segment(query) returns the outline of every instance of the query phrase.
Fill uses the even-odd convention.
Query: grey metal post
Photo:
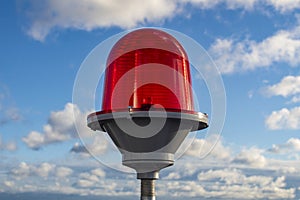
[[[155,172],[139,173],[137,174],[137,178],[140,179],[141,179],[141,196],[140,200],[154,200],[156,199],[155,188],[155,180],[159,178],[159,172],[157,171],[153,171]]]
[[[141,200],[154,200],[156,199],[155,194],[155,180],[153,179],[141,179]]]

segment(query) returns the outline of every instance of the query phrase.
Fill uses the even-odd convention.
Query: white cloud
[[[197,138],[193,141],[191,145],[185,153],[187,155],[199,158],[203,158],[204,155],[208,154],[208,156],[213,158],[214,159],[220,159],[224,160],[229,158],[231,153],[231,152],[230,148],[224,146],[221,140],[218,139],[219,136],[217,135],[213,135],[205,139],[197,139]]]
[[[288,102],[290,103],[299,103],[300,101],[300,96],[294,96],[291,100],[291,101]]]
[[[53,171],[55,167],[55,165],[47,163],[43,163],[39,166],[30,165],[24,162],[21,162],[17,168],[12,169],[12,173],[15,177],[17,179],[23,179],[29,177],[27,176],[35,175],[43,178],[47,178],[49,174],[49,173]]]
[[[21,114],[19,109],[14,105],[14,101],[10,94],[8,87],[0,83],[0,126],[12,122],[21,121],[23,118]]]
[[[241,8],[247,10],[252,10],[257,3],[258,5],[259,1],[257,0],[184,0],[184,2],[188,2],[195,6],[196,6],[202,9],[211,9],[219,5],[224,4],[225,4],[224,8],[229,9],[236,9]]]
[[[17,179],[21,179],[25,178],[29,176],[31,172],[31,166],[30,166],[26,163],[25,162],[21,162],[17,168],[12,169],[12,171],[11,171],[15,178]]]
[[[92,174],[97,176],[101,178],[104,178],[106,175],[104,171],[100,168],[98,168],[91,171]]]
[[[70,150],[70,152],[84,154],[89,154],[88,149],[83,145],[80,144],[82,143],[76,142]]]
[[[179,197],[208,197],[206,198],[220,197],[228,199],[288,199],[295,198],[295,192],[296,188],[286,188],[286,181],[284,176],[276,177],[267,176],[263,175],[247,175],[242,171],[237,169],[225,168],[226,169],[210,170],[198,174],[198,181],[169,181],[166,183],[160,183],[159,187],[161,191],[162,190],[167,190],[168,195]]]
[[[180,173],[176,172],[171,172],[165,177],[164,178],[164,179],[169,180],[180,179],[181,177]]]
[[[39,149],[45,142],[45,136],[38,132],[34,131],[33,131],[31,132],[30,132],[28,136],[23,138],[22,137],[22,141],[26,143],[28,147],[32,148],[33,149]]]
[[[17,150],[17,146],[16,142],[10,141],[12,142],[8,142],[5,146],[5,149],[9,151],[13,151]]]
[[[7,187],[11,188],[14,187],[15,184],[14,181],[4,181],[4,185]]]
[[[80,179],[79,181],[78,179],[77,185],[80,187],[90,187],[94,185],[95,183],[95,182],[88,180],[84,179]]]
[[[183,10],[187,9],[187,3],[200,9],[211,9],[220,5],[225,9],[237,9],[252,10],[258,8],[271,6],[281,12],[291,11],[300,7],[299,4],[299,0],[289,0],[285,1],[269,0],[262,1],[256,0],[171,0],[154,0],[150,1],[128,0],[119,1],[115,0],[108,1],[104,0],[66,0],[62,1],[58,0],[48,0],[41,2],[31,0],[30,2],[23,6],[26,14],[30,21],[27,33],[32,37],[37,40],[43,41],[45,38],[51,31],[59,29],[76,29],[90,31],[99,28],[105,28],[113,26],[124,28],[129,28],[150,23],[161,23],[168,19],[173,17],[176,15],[184,14]]]
[[[95,156],[103,155],[108,149],[109,145],[107,140],[103,134],[99,133],[93,135],[92,139],[88,140],[86,140],[84,144],[79,144],[81,143],[76,142],[71,149],[70,152],[77,153],[85,157],[87,156],[88,157],[92,155]]]
[[[291,138],[287,141],[287,145],[292,147],[292,149],[294,149],[296,151],[300,151],[300,139],[298,138]]]
[[[80,133],[84,133],[87,135],[91,134],[92,131],[87,127],[86,122],[86,114],[80,112],[79,108],[75,105],[71,103],[67,103],[63,110],[57,111],[51,113],[48,120],[48,124],[44,125],[42,133],[35,131],[30,132],[27,136],[22,138],[22,141],[27,144],[28,147],[34,149],[38,150],[43,146],[48,144],[66,141],[67,140],[78,137],[77,132],[75,125],[75,117],[78,130]]]
[[[19,190],[22,192],[31,192],[38,191],[38,188],[40,188],[36,185],[25,183],[27,184],[22,185]]]
[[[50,172],[53,172],[56,166],[52,164],[48,163],[42,163],[39,167],[35,167],[33,168],[33,172],[39,176],[40,177],[47,178]]]
[[[274,111],[266,118],[265,123],[268,129],[273,130],[278,130],[289,129],[296,130],[300,129],[300,107],[295,107],[291,109],[284,108],[280,109],[282,110]]]
[[[266,118],[265,123],[267,127],[271,130],[291,129],[295,130],[300,128],[300,107],[296,107],[292,108],[283,108],[280,110],[274,111]],[[273,85],[270,85],[266,87],[262,90],[265,95],[270,96],[281,96],[285,98],[290,97],[292,97],[290,101],[286,102],[289,103],[295,103],[300,102],[300,76],[293,76],[289,75],[291,76],[284,76],[280,82]]]
[[[283,0],[285,1],[281,0],[266,0],[266,2],[274,7],[275,7],[276,10],[278,10],[282,12],[286,12],[291,11],[295,9],[299,9],[300,7],[300,0]]]
[[[6,123],[10,121],[18,121],[22,120],[23,117],[22,116],[20,113],[19,109],[16,107],[11,105],[10,107],[6,108],[4,113],[5,117],[5,119],[2,119],[0,123]]]
[[[88,187],[95,186],[100,183],[100,179],[103,179],[106,175],[106,174],[101,168],[98,168],[94,169],[89,172],[80,173],[79,175],[79,179],[76,184],[80,187],[84,187],[82,188]]]
[[[255,4],[258,4],[259,2],[259,0],[227,0],[226,2],[229,9],[232,9],[243,8],[247,10],[250,10],[254,8]]]
[[[275,63],[283,62],[288,64],[292,66],[297,66],[300,62],[300,41],[299,37],[300,33],[300,25],[291,30],[281,30],[269,37],[259,42],[251,40],[237,41],[230,39],[217,39],[214,44],[210,47],[209,52],[220,69],[222,73],[229,73],[245,71],[249,70],[253,70],[257,68],[268,67]]]
[[[198,180],[201,181],[207,181],[219,179],[218,180],[223,182],[228,185],[241,184],[246,184],[262,186],[270,185],[273,181],[273,177],[261,176],[246,176],[242,171],[235,168],[231,169],[232,168],[224,168],[226,169],[216,170],[210,170],[206,172],[202,172],[198,174]]]
[[[20,180],[28,178],[37,177],[45,179],[47,179],[50,177],[65,178],[69,176],[74,172],[71,168],[62,166],[58,167],[54,164],[53,164],[46,162],[42,163],[39,165],[28,164],[25,162],[21,162],[19,165],[11,170],[11,173],[16,180]]]
[[[30,17],[32,21],[28,31],[28,34],[34,38],[42,41],[50,31],[56,28],[66,29],[70,28],[89,31],[101,27],[106,27],[117,26],[123,28],[127,28],[134,27],[140,24],[158,22],[172,16],[172,15],[176,13],[176,1],[168,0],[141,1],[139,0],[112,1],[100,0],[66,0],[62,1],[58,0],[48,0],[41,2],[31,1],[31,7]]]
[[[287,159],[288,157],[289,156],[293,154],[293,152],[291,152],[291,154],[286,153],[287,157],[282,156],[281,153],[278,157],[277,155],[277,159],[273,158],[269,158],[268,161],[268,165],[266,168],[266,169],[276,171],[276,174],[281,176],[282,175],[291,177],[295,177],[295,178],[299,177],[300,173],[299,162],[299,160],[295,159]],[[276,158],[276,153],[274,156],[274,153],[269,151],[269,155],[273,157],[275,156]]]
[[[237,164],[241,164],[247,166],[262,168],[267,164],[267,159],[262,154],[264,151],[260,149],[253,147],[252,148],[243,150],[234,158],[232,162]]]
[[[269,152],[275,153],[278,154],[282,154],[291,153],[300,152],[300,139],[298,138],[290,138],[286,143],[282,144],[274,144],[270,150],[269,148]]]
[[[79,174],[79,178],[87,180],[93,182],[99,182],[99,179],[97,175],[96,177],[96,175],[85,172],[86,173],[83,173]]]
[[[279,83],[269,86],[267,86],[264,90],[265,94],[269,96],[279,96],[288,97],[288,96],[300,94],[300,76],[285,76]],[[297,102],[299,97],[292,100]]]
[[[283,175],[270,174],[260,169],[253,169],[253,171],[242,169],[220,166],[216,169],[211,169],[214,167],[201,168],[204,162],[197,162],[195,173],[183,175],[191,168],[184,168],[179,171],[173,167],[166,177],[156,182],[159,196],[163,198],[167,195],[169,197],[218,198],[220,197],[228,199],[291,199],[295,198],[295,192],[296,188],[287,184],[288,182]],[[5,183],[0,184],[3,191],[24,192],[50,192],[64,194],[97,195],[121,196],[128,195],[136,195],[139,191],[138,182],[133,175],[122,178],[116,178],[115,173],[107,173],[101,168],[95,168],[84,171],[77,166],[73,168],[62,166],[56,166],[50,163],[44,163],[37,165],[22,163],[18,167],[12,170],[12,174],[19,177],[14,179],[10,176],[5,177],[7,184],[12,183],[12,187],[5,186]],[[21,178],[18,175],[26,175]]]
[[[295,175],[297,181],[299,178],[298,162],[284,162],[281,160],[269,162],[263,155],[264,151],[253,147],[246,150],[244,149],[231,160],[232,152],[221,140],[219,143],[219,148],[216,152],[202,160],[199,159],[197,149],[201,148],[201,141],[203,140],[198,139],[195,146],[189,151],[190,155],[183,158],[184,162],[177,162],[170,170],[163,179],[157,181],[157,188],[159,196],[164,197],[164,195],[183,198],[187,197],[200,198],[217,198],[222,197],[228,199],[291,199],[295,198],[296,186],[291,186],[283,174]],[[108,173],[101,168],[83,168],[87,171],[83,171],[79,166],[59,166],[49,163],[44,163],[36,165],[23,162],[4,177],[4,180],[15,184],[11,187],[7,186],[4,182],[0,183],[1,189],[5,192],[9,191],[18,192],[50,192],[64,194],[97,195],[107,195],[112,196],[135,195],[138,193],[139,187],[134,175],[129,176],[125,175],[126,178],[116,178],[115,173],[110,172]],[[300,150],[300,143],[298,138],[291,138],[284,144],[289,145],[288,149]],[[220,151],[226,151],[225,155]],[[283,145],[279,148],[285,148]]]
[[[55,172],[55,176],[60,178],[64,178],[70,176],[73,172],[74,171],[70,168],[66,167],[58,167]]]
[[[183,0],[183,2],[188,3],[189,3],[203,9],[210,9],[221,3],[223,1],[217,0]]]
[[[252,99],[254,95],[254,91],[252,90],[250,90],[250,92],[249,90],[247,94],[249,99]]]
[[[0,133],[0,151],[3,150],[11,151],[15,151],[17,148],[17,144],[13,141],[8,142],[6,143],[2,141],[2,138]]]
[[[279,167],[281,168],[277,168],[277,171],[282,174],[299,174],[299,171],[294,167]]]

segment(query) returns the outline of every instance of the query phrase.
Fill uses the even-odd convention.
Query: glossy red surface
[[[133,109],[146,110],[153,106],[153,108],[158,108],[192,111],[194,110],[193,103],[191,83],[189,63],[187,55],[183,48],[175,38],[167,33],[156,29],[139,29],[129,33],[119,40],[112,48],[107,60],[107,66],[105,74],[105,79],[103,92],[102,112],[113,112],[119,110],[131,108]]]

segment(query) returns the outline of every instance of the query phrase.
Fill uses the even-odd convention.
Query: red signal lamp
[[[187,55],[183,48],[175,38],[164,32],[152,29],[141,29],[132,32],[126,35],[118,41],[112,49],[107,60],[107,68],[105,76],[105,81],[102,106],[102,111],[107,113],[129,108],[128,107],[139,110],[144,110],[149,105],[161,104],[167,110],[174,110],[193,111],[194,107],[193,102],[191,85],[190,70]],[[119,80],[127,73],[126,79],[122,81],[120,91],[114,92]],[[164,74],[168,71],[163,67],[152,67],[159,64],[166,66],[173,70],[173,74]],[[169,83],[168,87],[158,84],[162,82],[161,78],[165,79]],[[150,79],[148,84],[142,85],[143,81]],[[139,70],[139,66],[147,65],[148,66]],[[114,105],[112,98],[116,98]],[[130,93],[130,99],[127,98]],[[139,89],[136,85],[140,85]]]
[[[145,180],[152,180],[158,178],[158,171],[174,163],[174,155],[177,150],[189,132],[203,129],[208,127],[208,122],[207,115],[194,110],[189,60],[186,52],[179,42],[171,35],[163,31],[150,28],[134,30],[121,38],[112,48],[108,57],[103,90],[102,110],[98,112],[93,113],[88,116],[88,125],[91,129],[107,132],[122,154],[122,159],[123,165],[130,167],[136,170],[140,179]]]

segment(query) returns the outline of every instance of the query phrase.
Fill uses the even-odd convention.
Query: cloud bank
[[[266,117],[265,122],[266,127],[271,130],[286,130],[284,129],[292,130],[296,130],[300,129],[300,106],[290,108],[286,107],[274,111]],[[286,99],[291,99],[286,104],[294,104],[300,102],[300,76],[293,76],[289,75],[284,77],[277,83],[266,87],[262,89],[263,94],[270,97],[275,96],[280,96]]]
[[[299,161],[296,156],[287,161],[271,159],[269,155],[274,155],[288,154],[300,152],[300,143],[298,138],[291,138],[283,144],[274,144],[270,149],[265,150],[254,147],[237,151],[233,151],[229,145],[220,139],[215,149],[206,158],[202,159],[197,150],[203,148],[204,143],[204,139],[196,139],[184,157],[178,160],[174,166],[161,172],[161,179],[157,183],[158,194],[163,197],[166,196],[174,198],[218,198],[220,197],[230,199],[295,199],[298,190],[291,183],[290,176],[297,180],[299,179]],[[122,174],[108,168],[99,168],[98,164],[85,165],[91,159],[88,157],[80,157],[80,164],[67,163],[64,165],[60,165],[49,162],[44,162],[37,164],[22,162],[17,166],[10,169],[0,177],[0,187],[3,192],[42,192],[79,195],[123,196],[137,196],[139,190],[137,186],[139,183],[133,174]],[[75,153],[81,153],[86,154],[85,150],[81,150],[82,145],[78,143],[73,148]],[[213,137],[206,142],[210,143],[215,138]]]
[[[259,68],[266,68],[271,66],[276,63],[286,63],[292,66],[297,66],[300,62],[300,26],[298,25],[297,27],[291,30],[281,30],[269,37],[259,42],[252,40],[237,41],[233,39],[222,39],[220,38],[216,40],[209,50],[210,55],[214,58],[214,60],[222,73],[230,73],[246,71],[253,70]]]
[[[63,142],[69,140],[73,138],[78,138],[77,129],[82,133],[85,133],[88,137],[92,132],[86,125],[86,114],[81,112],[77,106],[71,103],[67,103],[63,110],[55,111],[51,112],[50,117],[49,115],[48,123],[43,126],[43,132],[31,131],[27,136],[22,138],[22,140],[30,149],[38,150],[42,147],[49,144]],[[75,122],[78,126],[76,127]],[[74,121],[76,117],[76,122]]]
[[[264,93],[269,96],[276,96],[289,97],[295,95],[299,95],[300,93],[300,76],[293,76],[289,75],[282,78],[282,79],[279,83],[269,86],[264,89]]]
[[[278,12],[283,13],[290,12],[296,9],[300,8],[300,0],[288,0],[284,1],[270,0],[258,1],[260,0],[196,0],[155,0],[150,1],[128,0],[120,1],[114,0],[110,1],[102,0],[46,0],[42,2],[32,0],[28,0],[25,4],[20,6],[23,11],[29,20],[27,34],[37,40],[42,41],[46,38],[48,34],[55,30],[72,29],[91,31],[99,28],[118,27],[125,29],[150,24],[160,24],[167,20],[179,15],[185,16],[187,5],[191,5],[199,9],[211,9],[217,6],[221,6],[226,9],[242,9],[249,11],[258,8],[272,6]]]
[[[273,130],[283,130],[287,129],[292,130],[296,130],[300,129],[300,107],[296,107],[291,109],[284,108],[280,109],[282,110],[274,111],[266,118],[265,123],[268,129]]]
[[[231,199],[294,199],[297,188],[292,186],[287,187],[288,182],[287,177],[283,175],[267,174],[254,169],[251,171],[228,166],[219,169],[207,168],[201,168],[201,164],[197,163],[196,170],[193,174],[177,176],[176,174],[183,172],[175,169],[179,166],[168,169],[169,175],[157,182],[157,188],[159,196],[163,197],[182,198],[212,198],[216,199],[220,198]],[[13,192],[44,192],[79,195],[83,196],[94,195],[123,197],[130,196],[138,196],[139,190],[138,185],[140,181],[134,180],[136,176],[122,176],[116,179],[116,173],[110,173],[99,167],[95,168],[81,169],[77,167],[58,166],[47,162],[35,165],[22,162],[18,166],[14,168],[9,172],[12,175],[5,177],[5,181],[0,182],[1,188],[5,191],[9,189]],[[186,170],[190,170],[186,162],[183,166]]]
[[[270,152],[277,154],[289,154],[293,153],[300,152],[300,139],[298,138],[290,138],[290,139],[285,142],[287,143],[281,144],[274,144],[271,149],[267,150]]]

